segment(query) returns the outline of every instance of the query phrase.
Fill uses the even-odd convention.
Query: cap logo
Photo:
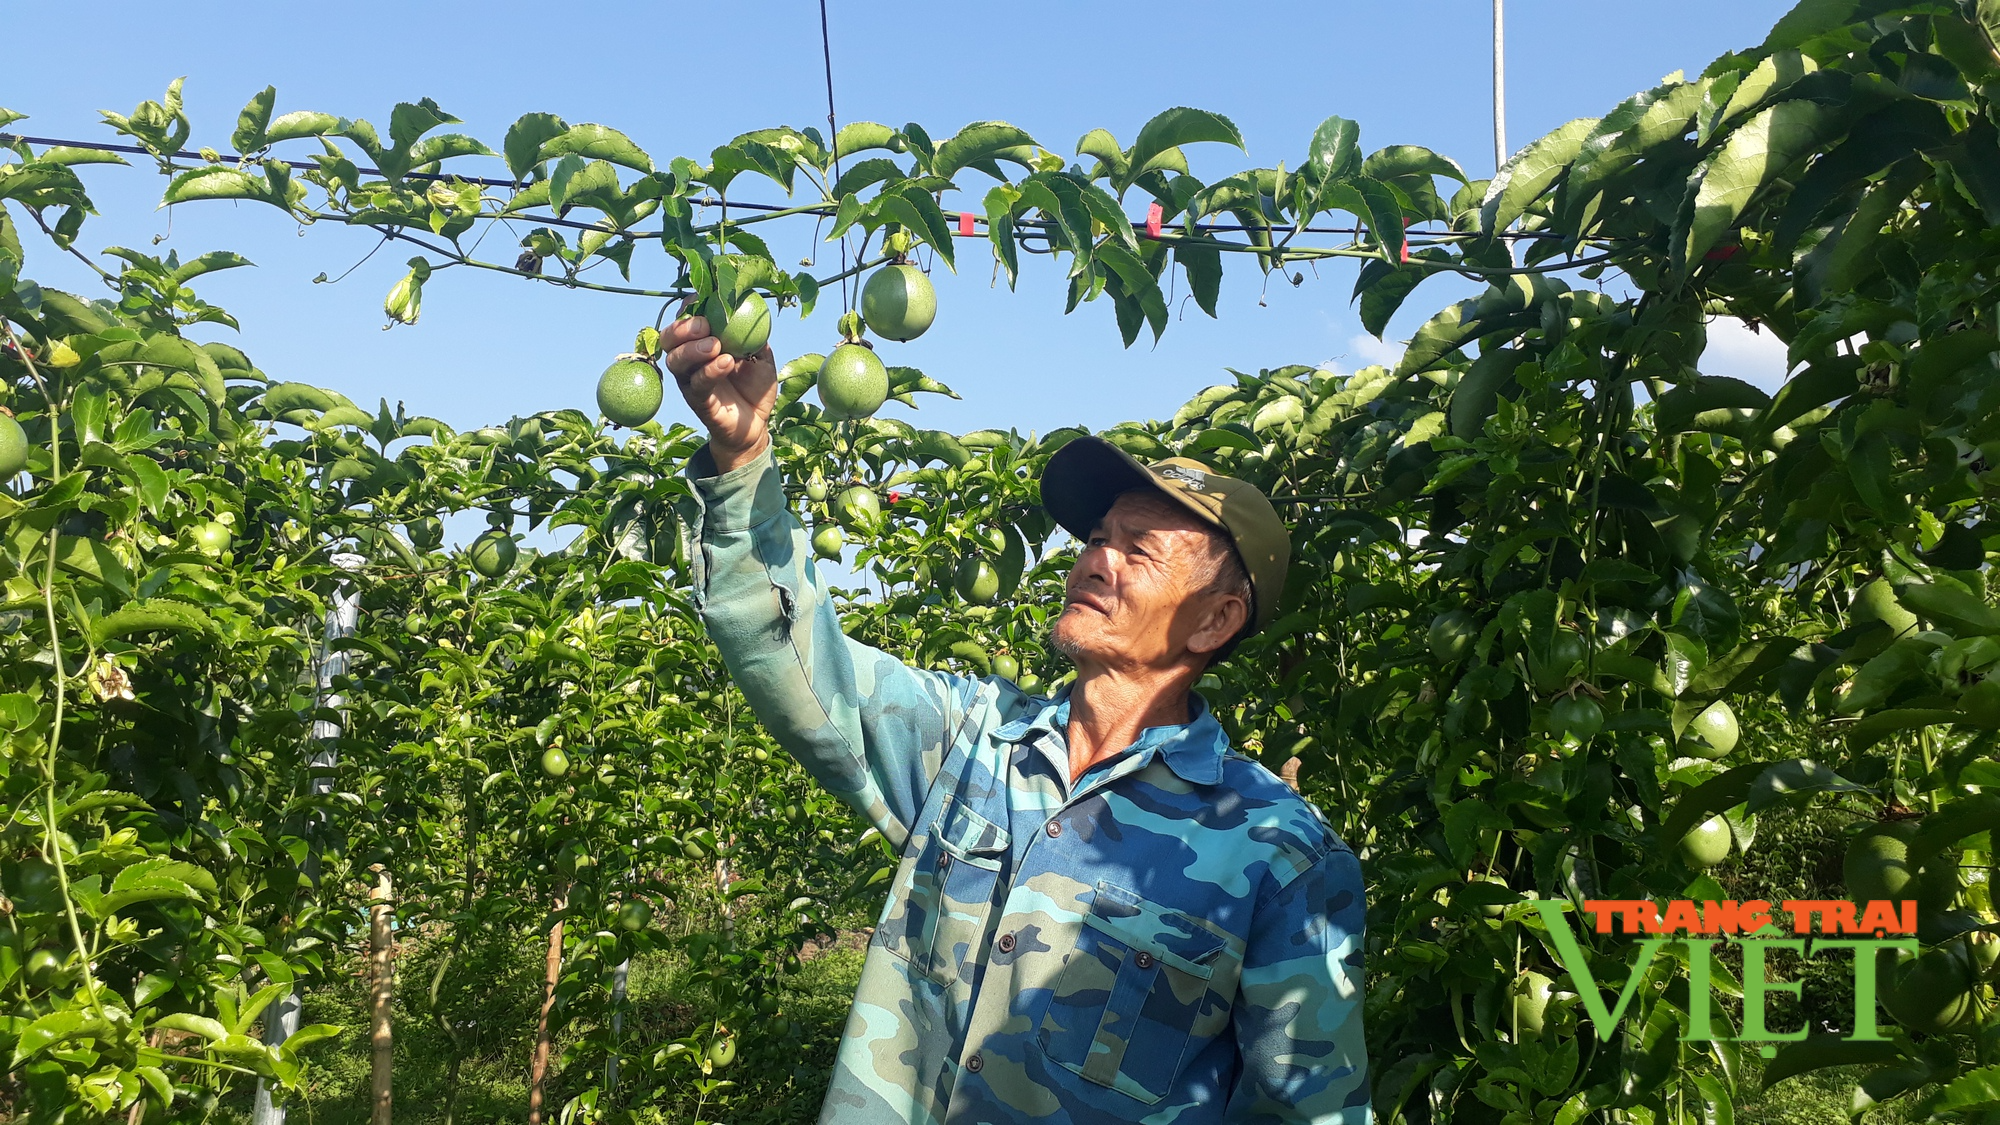
[[[1206,483],[1206,474],[1201,471],[1180,466],[1170,466],[1157,471],[1159,476],[1175,481],[1197,491],[1204,490]]]

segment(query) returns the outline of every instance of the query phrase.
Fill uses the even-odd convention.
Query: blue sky
[[[676,154],[699,156],[752,127],[823,124],[826,111],[817,5],[784,0],[763,4],[530,4],[357,6],[87,3],[22,7],[7,16],[14,51],[0,80],[0,105],[32,115],[13,129],[35,135],[112,140],[96,110],[126,111],[183,74],[197,144],[225,148],[238,108],[266,83],[278,86],[278,112],[311,108],[386,124],[392,103],[430,95],[494,147],[519,113],[541,110],[626,130],[662,164]],[[1235,9],[1167,1],[1144,6],[1022,0],[1009,6],[831,1],[832,49],[840,120],[916,121],[941,138],[970,120],[1007,119],[1065,156],[1089,128],[1109,127],[1125,144],[1158,109],[1187,104],[1227,114],[1242,128],[1250,154],[1212,145],[1189,154],[1206,179],[1248,166],[1297,165],[1315,124],[1336,112],[1361,123],[1363,149],[1414,142],[1457,158],[1475,178],[1492,173],[1489,6],[1481,0],[1278,3]],[[553,407],[592,408],[596,375],[657,306],[499,277],[441,274],[427,290],[420,324],[383,332],[381,302],[409,254],[386,248],[335,286],[310,281],[350,269],[374,244],[361,230],[299,227],[268,206],[206,203],[155,210],[162,181],[147,169],[85,169],[102,214],[85,228],[81,246],[242,251],[258,266],[212,277],[202,291],[244,321],[238,343],[272,376],[330,386],[371,407],[380,396],[464,428]],[[1322,268],[1297,289],[1232,262],[1217,321],[1186,303],[1160,343],[1121,347],[1108,301],[1062,315],[1062,281],[1047,261],[1030,261],[1016,293],[992,284],[990,253],[976,243],[962,248],[958,275],[937,274],[941,314],[928,336],[882,353],[955,386],[965,401],[928,400],[916,420],[942,428],[1096,426],[1167,414],[1230,367],[1334,363],[1348,370],[1398,351],[1364,335],[1349,300],[1353,267]],[[1509,140],[1516,147],[1574,116],[1595,116],[1673,70],[1697,71],[1721,52],[1755,44],[1790,4],[1768,0],[1683,0],[1675,5],[1514,0],[1507,15]],[[1767,338],[1717,330],[1705,368],[1771,384],[1783,351]],[[772,341],[781,358],[829,345],[835,316],[824,307],[809,321],[781,318]],[[1387,335],[1394,340],[1457,293],[1441,279],[1419,290]],[[81,289],[85,274],[41,244],[30,246],[29,275]],[[796,258],[812,251],[810,224],[796,224],[777,247]],[[82,12],[94,12],[87,49],[67,50]],[[965,208],[977,209],[986,178],[967,171]],[[655,285],[670,278],[642,259]]]

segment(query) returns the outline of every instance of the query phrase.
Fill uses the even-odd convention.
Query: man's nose
[[[1111,550],[1102,545],[1094,545],[1084,548],[1073,567],[1072,579],[1079,583],[1094,580],[1101,584],[1108,584],[1113,563]]]

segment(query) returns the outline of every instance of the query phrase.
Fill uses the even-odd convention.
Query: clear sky
[[[277,112],[316,109],[386,125],[393,102],[431,96],[495,148],[518,114],[540,110],[625,130],[662,165],[677,154],[699,157],[745,130],[777,124],[824,125],[826,104],[816,3],[711,4],[258,5],[193,2],[178,4],[84,3],[15,6],[4,22],[13,50],[0,79],[0,105],[32,115],[12,129],[35,135],[112,141],[96,110],[128,111],[182,74],[199,144],[225,149],[239,107],[268,83],[278,87]],[[1244,167],[1299,164],[1314,125],[1336,112],[1361,123],[1363,148],[1420,143],[1458,159],[1473,177],[1491,175],[1490,5],[1482,0],[1327,0],[1228,7],[1171,0],[1141,5],[1018,0],[1009,6],[830,0],[835,91],[840,120],[917,121],[939,138],[971,120],[1006,119],[1065,156],[1084,132],[1102,125],[1126,144],[1154,111],[1183,104],[1225,113],[1242,128],[1250,154],[1211,144],[1191,152],[1195,172],[1209,179]],[[381,304],[409,252],[386,249],[334,286],[310,280],[347,271],[376,241],[365,230],[299,227],[264,204],[201,203],[155,211],[163,181],[146,168],[83,170],[103,214],[84,229],[82,248],[237,249],[258,265],[207,279],[202,292],[242,318],[241,345],[269,375],[332,387],[370,408],[380,396],[464,428],[557,406],[592,409],[596,375],[657,307],[637,299],[577,293],[495,275],[440,274],[427,289],[421,323],[384,332]],[[1322,268],[1297,289],[1231,261],[1218,321],[1185,302],[1161,343],[1122,348],[1107,300],[1062,316],[1063,283],[1046,259],[1028,261],[1017,293],[993,285],[991,256],[982,243],[964,245],[957,277],[938,269],[940,315],[928,336],[882,353],[956,387],[966,401],[928,400],[917,420],[941,428],[1095,426],[1167,414],[1233,367],[1334,363],[1348,370],[1399,351],[1364,335],[1349,299],[1353,267]],[[1722,52],[1756,44],[1789,4],[1775,0],[1682,0],[1675,4],[1514,0],[1507,13],[1509,140],[1516,148],[1571,117],[1596,116],[1675,69],[1695,73]],[[1739,331],[1717,331],[1705,369],[1773,383],[1783,348]],[[772,341],[781,359],[830,344],[834,317],[824,306],[810,321],[782,317]],[[1459,292],[1440,279],[1417,291],[1387,335],[1394,341]],[[83,288],[83,270],[33,241],[28,273],[48,283]],[[796,224],[780,247],[796,258],[812,250],[810,224]],[[958,208],[978,209],[987,178],[968,170]],[[671,277],[642,252],[641,264],[657,286]]]

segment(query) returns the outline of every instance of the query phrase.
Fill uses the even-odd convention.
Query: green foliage
[[[1973,978],[1969,932],[1999,929],[1987,882],[2000,776],[2000,615],[1990,581],[2000,460],[1995,18],[1981,7],[1804,3],[1765,43],[1531,143],[1488,184],[1408,145],[1362,154],[1353,122],[1328,118],[1298,163],[1196,181],[1182,146],[1242,140],[1217,114],[1169,109],[1125,146],[1096,129],[1071,167],[1010,124],[980,121],[937,143],[918,125],[756,130],[698,160],[656,161],[613,128],[527,114],[492,153],[431,101],[396,106],[388,129],[253,98],[231,138],[243,159],[187,165],[179,88],[110,122],[157,158],[170,200],[253,199],[303,219],[369,227],[420,249],[384,310],[409,325],[455,264],[663,300],[760,295],[807,314],[820,293],[915,247],[956,263],[941,198],[980,171],[990,246],[1012,283],[1023,245],[1061,260],[1069,308],[1108,295],[1123,339],[1164,331],[1169,267],[1212,313],[1227,253],[1259,265],[1354,256],[1363,321],[1379,332],[1426,277],[1458,271],[1489,287],[1423,322],[1395,368],[1264,370],[1203,391],[1168,420],[1122,424],[1105,436],[1141,457],[1185,454],[1260,484],[1294,517],[1295,561],[1276,621],[1201,685],[1237,745],[1298,775],[1361,854],[1370,889],[1368,1014],[1377,1115],[1387,1123],[1726,1119],[1858,1065],[1847,1109],[1993,1113],[1991,983]],[[676,512],[698,434],[651,420],[619,438],[568,410],[466,432],[265,375],[238,351],[188,334],[234,321],[192,291],[201,275],[247,262],[112,250],[104,301],[44,290],[22,276],[21,215],[69,248],[89,207],[73,153],[14,144],[0,171],[0,377],[27,450],[0,503],[0,727],[5,729],[0,1049],[30,1120],[184,1111],[265,1081],[295,1091],[320,1027],[266,1046],[260,1013],[295,981],[322,998],[355,940],[365,870],[386,868],[428,988],[401,992],[453,1069],[519,1046],[533,997],[491,995],[485,965],[526,965],[560,922],[554,1090],[573,1121],[811,1105],[807,1029],[775,1014],[799,949],[854,926],[895,861],[757,728],[700,631]],[[817,355],[785,364],[774,433],[790,496],[814,528],[840,529],[859,587],[840,599],[848,632],[919,664],[1055,686],[1065,673],[1043,640],[1066,564],[1033,482],[1072,432],[951,434],[813,405]],[[1770,1063],[1778,1085],[1756,1093],[1734,1042],[1680,1042],[1690,1017],[1681,960],[1655,960],[1618,1035],[1598,1044],[1529,900],[1708,897],[1834,896],[1850,839],[1880,821],[1920,902],[1929,1005],[1891,1002],[1911,1024],[1861,1053],[1808,1039]],[[1774,394],[1700,371],[1709,318],[1726,314],[1786,343],[1791,371]],[[856,268],[824,277],[778,268],[758,225],[808,215],[859,244]],[[676,1015],[654,1021],[616,980],[620,964],[672,968]],[[434,520],[485,511],[493,549],[446,552]],[[536,222],[513,265],[474,257],[500,216]],[[1367,232],[1338,248],[1293,241],[1330,210]],[[951,391],[916,369],[883,365],[890,398]],[[357,630],[327,641],[319,624],[339,596],[360,598]],[[1625,938],[1584,933],[1585,952],[1620,981]],[[1136,188],[1166,215],[1156,239],[1122,209]],[[1852,1012],[1817,995],[1798,1013],[1837,1030]],[[565,543],[499,557],[518,526]],[[311,139],[314,168],[294,173],[273,148]],[[1679,845],[1705,823],[1711,846],[1692,867]],[[501,158],[507,180],[445,170]],[[749,184],[794,200],[749,210]],[[467,1040],[464,1020],[511,1023]]]

